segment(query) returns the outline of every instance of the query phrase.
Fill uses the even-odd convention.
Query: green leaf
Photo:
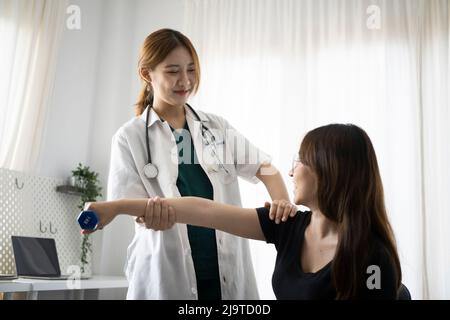
[[[102,197],[101,191],[100,182],[98,178],[98,173],[91,171],[89,167],[79,163],[76,169],[72,171],[72,176],[76,178],[79,181],[82,188],[80,188],[81,196],[80,203],[77,207],[82,211],[86,202],[95,202],[98,197]],[[85,270],[84,266],[88,263],[87,258],[88,253],[92,251],[92,244],[90,241],[89,235],[83,235],[81,247],[81,273]]]

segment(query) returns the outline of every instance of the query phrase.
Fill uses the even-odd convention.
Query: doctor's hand
[[[135,220],[139,223],[143,223],[147,229],[152,229],[156,231],[161,231],[166,230],[172,227],[175,223],[175,210],[163,199],[161,199],[158,197],[148,199],[144,217],[139,217]]]
[[[89,234],[102,229],[114,219],[117,215],[117,210],[116,206],[113,202],[103,201],[97,202],[89,202],[85,203],[84,210],[86,211],[90,210],[96,213],[99,220],[97,226],[95,230],[82,230],[81,233],[84,234]]]
[[[294,217],[297,211],[297,207],[293,204],[286,200],[275,200],[271,203],[267,202],[266,201],[264,207],[269,208],[270,208],[269,215],[270,220],[275,220],[275,223],[279,225],[280,221],[285,222],[288,218],[289,217]]]

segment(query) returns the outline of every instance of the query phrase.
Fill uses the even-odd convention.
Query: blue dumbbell
[[[78,222],[82,230],[95,230],[97,227],[99,220],[97,214],[93,211],[82,211],[79,215],[77,219]]]

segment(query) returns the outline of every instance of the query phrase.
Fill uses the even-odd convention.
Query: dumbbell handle
[[[82,211],[79,215],[77,219],[78,222],[82,230],[95,230],[97,227],[99,220],[97,215],[94,211],[90,210],[88,211]]]

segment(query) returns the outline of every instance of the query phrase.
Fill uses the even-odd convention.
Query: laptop
[[[16,236],[12,236],[12,243],[16,266],[17,276],[23,278],[54,280],[61,280],[68,279],[70,275],[61,275],[60,267],[56,247],[55,240],[51,238],[40,238]]]

